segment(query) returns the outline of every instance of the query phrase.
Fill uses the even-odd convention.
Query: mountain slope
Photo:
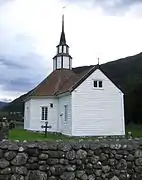
[[[105,74],[124,92],[125,96],[125,110],[126,122],[134,121],[133,122],[137,123],[141,121],[142,123],[142,113],[140,113],[140,112],[142,108],[142,104],[138,101],[140,101],[140,97],[142,97],[142,90],[140,95],[140,93],[137,93],[141,90],[142,84],[142,53],[139,54],[135,55],[124,58],[114,61],[106,63],[101,65],[101,67]],[[28,93],[16,99],[12,102],[6,107],[3,108],[3,110],[8,111],[19,111],[24,112],[24,104],[23,102],[30,92],[28,92]],[[79,67],[80,70],[88,68],[89,67],[85,66],[83,67]],[[139,111],[137,111],[137,105],[139,105]]]
[[[137,123],[142,123],[142,112],[141,114],[142,106],[142,102],[141,104],[142,98],[142,53],[139,54],[121,59],[111,62],[102,65],[103,72],[104,71],[109,77],[109,78],[113,80],[120,88],[124,92],[125,96],[124,95],[125,105],[125,117],[126,123],[132,122]],[[140,91],[141,88],[141,95],[140,93],[136,93]]]
[[[103,63],[102,68],[104,71],[109,77],[111,79],[126,93],[124,94],[131,92],[129,91],[133,91],[137,85],[142,84],[142,53],[138,54],[137,55],[128,57],[104,64]]]
[[[14,112],[22,112],[20,113],[24,114],[24,101],[28,95],[29,95],[31,91],[29,91],[29,92],[17,98],[11,102],[6,106],[1,109],[1,111]]]
[[[8,106],[8,103],[0,101],[0,109],[6,106],[7,104]]]

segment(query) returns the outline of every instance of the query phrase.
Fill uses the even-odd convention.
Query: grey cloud
[[[0,98],[0,101],[5,102],[11,102],[12,100],[13,99],[5,98]]]
[[[28,91],[26,90],[32,88],[35,82],[33,82],[35,81],[29,78],[26,78],[22,77],[24,78],[19,77],[19,78],[17,77],[16,79],[10,80],[7,81],[4,86],[4,90],[8,90],[13,91],[23,92]]]
[[[104,5],[104,7],[108,7],[121,8],[128,7],[132,5],[139,4],[137,3],[142,3],[142,1],[140,0],[108,0],[110,1],[106,0],[94,0],[94,3],[96,3]]]
[[[1,48],[0,55],[0,84],[3,91],[7,91],[11,93],[16,92],[26,92],[30,90],[35,86],[45,77],[46,73],[46,71],[48,72],[49,70],[47,66],[46,68],[44,63],[41,63],[44,61],[44,57],[43,57],[37,53],[35,48],[33,46],[34,39],[32,37],[22,33],[14,34],[13,33],[12,37],[6,38],[10,35],[8,33],[3,31],[2,33],[4,38],[2,40],[0,44],[0,50]]]
[[[138,5],[142,4],[142,0],[83,0],[85,1],[81,0],[62,0],[64,1],[72,3],[79,3],[81,6],[81,3],[84,7],[86,5],[84,4],[89,4],[93,6],[100,7],[107,13],[110,14],[118,14],[123,12],[127,12],[129,9],[130,8],[136,5]]]
[[[25,65],[21,65],[16,62],[14,62],[10,59],[8,59],[4,57],[1,57],[0,55],[0,66],[1,64],[8,67],[9,68],[19,68],[17,69],[29,68]]]
[[[129,9],[130,8],[135,5],[142,4],[142,1],[140,0],[108,0],[110,1],[106,0],[99,0],[101,1],[96,1],[96,3],[104,8],[104,11],[105,9],[108,14],[109,12],[114,14],[118,14],[123,12],[127,12]],[[95,2],[94,3],[95,5]]]
[[[7,3],[15,1],[16,0],[0,0],[0,6],[7,4]]]
[[[45,77],[49,70],[49,69],[40,65],[40,61],[44,60],[43,59],[42,56],[37,55],[33,53],[30,54],[22,57],[18,57],[13,60],[16,60],[12,62],[13,58],[9,59],[10,60],[4,59],[0,60],[0,62],[4,63],[5,66],[0,65],[0,85],[1,85],[3,90],[5,91],[9,91],[14,92],[12,91],[21,92],[26,92],[30,90],[40,82]],[[19,62],[23,62],[21,61],[29,62],[29,67],[23,65],[19,65]]]
[[[4,26],[1,22],[1,30],[2,30],[0,34],[1,38],[0,45],[0,84],[2,91],[8,91],[11,95],[15,92],[19,92],[24,93],[30,90],[35,86],[43,79],[44,79],[50,68],[46,67],[44,63],[45,61],[44,57],[37,53],[34,45],[35,41],[34,37],[29,36],[29,35],[22,32],[16,32],[8,30],[7,28],[6,32]],[[9,31],[11,32],[10,34]]]

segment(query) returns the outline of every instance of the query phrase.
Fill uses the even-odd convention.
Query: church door
[[[63,130],[63,114],[60,114],[59,119],[59,132],[61,132],[62,134]]]

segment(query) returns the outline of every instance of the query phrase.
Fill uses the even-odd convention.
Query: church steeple
[[[57,53],[53,58],[53,70],[60,69],[72,69],[72,58],[69,54],[69,47],[66,42],[65,32],[64,27],[64,15],[62,15],[62,29],[60,38],[59,45],[55,46],[57,47]]]

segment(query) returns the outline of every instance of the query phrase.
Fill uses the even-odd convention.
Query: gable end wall
[[[124,118],[124,109],[123,94],[105,75],[98,69],[94,72],[81,84],[72,92],[72,105],[73,119],[72,126],[73,130],[72,132],[74,136],[91,136],[112,135],[124,135],[125,133]],[[103,88],[101,89],[94,89],[93,84],[93,80],[102,80],[103,82]]]

